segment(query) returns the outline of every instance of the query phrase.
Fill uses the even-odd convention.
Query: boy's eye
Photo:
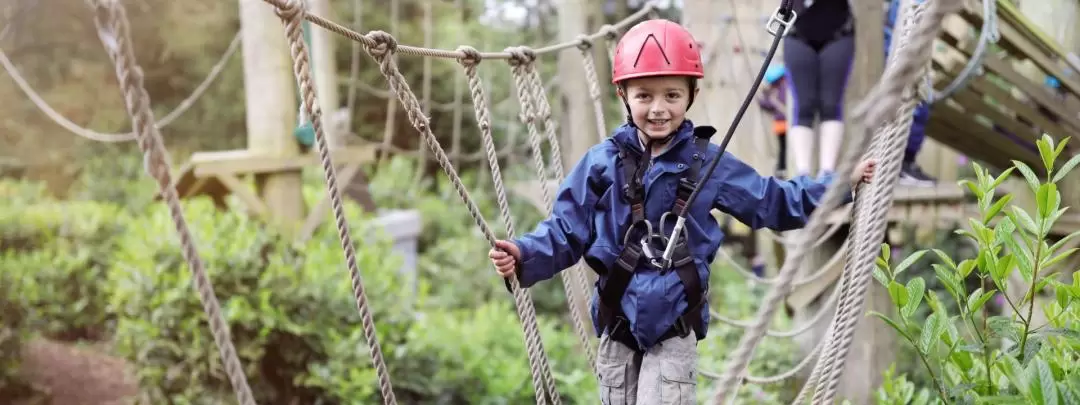
[[[680,94],[676,92],[672,92],[667,95],[667,97],[672,98],[677,98],[681,96]]]

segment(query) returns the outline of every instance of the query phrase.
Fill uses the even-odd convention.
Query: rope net
[[[714,313],[712,318],[747,329],[722,374],[700,369],[702,376],[716,380],[715,404],[730,403],[742,381],[768,385],[791,377],[819,358],[797,401],[802,402],[812,389],[814,405],[832,402],[865,297],[872,266],[885,231],[887,212],[891,204],[919,79],[926,74],[931,41],[936,37],[944,17],[961,6],[960,0],[926,1],[906,15],[902,36],[881,80],[858,107],[853,118],[865,132],[852,137],[837,172],[850,172],[863,155],[878,159],[878,181],[857,190],[852,230],[842,250],[847,258],[840,281],[817,316],[787,332],[767,329],[778,306],[794,285],[811,282],[824,274],[823,270],[796,280],[797,269],[808,253],[838,229],[827,225],[824,216],[838,206],[847,190],[842,181],[830,186],[806,228],[789,240],[791,251],[775,279],[754,279],[771,287],[753,321],[731,320]],[[397,404],[391,380],[379,343],[344,211],[342,197],[313,80],[303,24],[305,20],[357,42],[376,63],[412,126],[420,133],[433,160],[440,166],[491,248],[495,246],[496,236],[458,175],[453,162],[431,130],[426,107],[421,104],[397,66],[396,54],[455,59],[463,68],[484,148],[476,155],[487,160],[507,237],[515,234],[492,131],[491,113],[477,65],[486,59],[506,60],[511,70],[521,112],[520,121],[528,128],[529,142],[546,210],[551,211],[552,199],[541,145],[545,139],[552,153],[552,173],[557,182],[564,178],[556,127],[536,63],[538,56],[576,47],[582,52],[589,94],[596,108],[596,129],[601,140],[607,137],[599,85],[591,50],[596,40],[615,41],[618,31],[655,12],[656,5],[651,2],[625,20],[571,41],[539,48],[513,47],[500,52],[482,52],[465,45],[452,51],[399,45],[393,36],[380,30],[361,34],[306,11],[300,0],[263,0],[276,8],[284,24],[305,117],[310,119],[343,254],[384,404]],[[134,130],[131,135],[144,154],[146,172],[155,179],[169,209],[226,372],[240,405],[255,403],[212,286],[189,230],[170,176],[171,167],[143,85],[142,73],[135,59],[123,5],[118,0],[87,0],[94,9],[99,36],[114,64]],[[790,370],[775,376],[747,376],[747,366],[762,336],[791,337],[803,333],[820,322],[831,307],[834,312],[827,336]],[[530,293],[512,277],[507,280],[522,327],[537,404],[562,404],[537,325],[536,313]],[[594,366],[596,354],[591,344],[587,325],[577,312],[573,288],[589,289],[581,265],[560,273],[570,303],[572,323],[590,363]],[[830,262],[841,259],[839,251]]]

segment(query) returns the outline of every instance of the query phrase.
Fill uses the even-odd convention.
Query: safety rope
[[[78,125],[68,119],[46,102],[42,96],[36,92],[26,79],[22,76],[15,65],[1,49],[0,51],[0,63],[23,93],[30,99],[32,103],[48,117],[57,124],[75,135],[94,141],[108,143],[115,143],[132,141],[137,139],[137,134],[133,131],[125,133],[102,133]],[[227,63],[239,48],[241,41],[241,34],[237,32],[222,55],[199,85],[169,113],[155,124],[159,130],[169,125],[186,112],[203,96],[210,86],[220,75]]]
[[[855,136],[846,149],[837,173],[850,173],[871,141],[866,132],[875,130],[888,120],[895,117],[905,94],[905,88],[915,82],[919,74],[924,74],[930,54],[929,49],[941,28],[940,24],[945,15],[960,6],[960,0],[930,1],[928,15],[914,32],[906,32],[901,41],[905,41],[905,46],[897,50],[895,62],[888,65],[881,80],[856,109],[853,119],[864,124],[862,136]],[[849,273],[862,274],[871,272],[884,228],[887,212],[892,203],[895,182],[899,167],[899,154],[878,152],[882,149],[895,145],[898,141],[889,138],[890,142],[878,144],[871,154],[880,156],[875,180],[870,186],[871,199],[867,200],[865,209],[857,200],[855,210],[864,210],[854,220],[853,232],[849,235],[856,243],[851,252],[853,258],[846,267]],[[727,403],[734,393],[751,357],[779,303],[788,292],[799,264],[803,261],[808,249],[797,245],[782,267],[779,277],[758,312],[756,323],[748,328],[733,355],[726,371],[722,374],[713,400],[718,404]],[[858,312],[865,297],[859,294],[860,286],[853,286],[854,292],[842,295],[833,323],[842,327],[833,334],[836,340],[824,349],[822,359],[831,349],[837,351],[835,366],[823,365],[825,390],[814,399],[825,398],[831,401],[843,364],[843,360],[859,314],[841,310],[852,308]],[[835,182],[829,187],[800,237],[806,244],[824,229],[824,216],[837,207],[848,190],[845,182]],[[893,131],[885,136],[902,137],[899,143],[906,139],[906,134]],[[840,316],[849,314],[855,318],[847,322]],[[905,118],[910,120],[910,111]],[[861,289],[865,293],[865,284]]]
[[[283,21],[293,61],[294,72],[302,93],[302,104],[313,125],[317,149],[324,174],[328,194],[346,264],[349,270],[356,304],[361,317],[362,331],[366,340],[379,383],[381,395],[386,405],[393,405],[397,403],[393,390],[388,369],[384,361],[373,318],[370,310],[363,280],[356,258],[355,245],[352,240],[337,177],[336,168],[331,159],[329,143],[323,126],[321,106],[318,101],[313,82],[307,47],[303,37],[303,17],[306,12],[300,0],[289,0],[284,7],[280,7],[275,11]]]
[[[231,339],[228,324],[222,313],[211,282],[191,231],[185,218],[178,194],[172,182],[170,162],[151,108],[151,100],[144,86],[143,72],[135,57],[126,10],[119,0],[87,0],[94,11],[94,20],[98,35],[115,68],[115,72],[123,94],[127,112],[131,119],[135,138],[144,158],[144,169],[157,183],[179,238],[182,254],[193,276],[193,282],[207,317],[209,326],[229,380],[240,405],[256,405],[255,399],[244,374],[243,368]]]
[[[469,56],[460,60],[468,79],[470,92],[485,148],[488,154],[488,159],[500,212],[503,218],[508,238],[512,238],[514,234],[513,221],[495,149],[491,128],[489,112],[486,102],[486,98],[481,81],[477,74],[477,66],[482,59],[479,52],[474,48],[463,46],[458,49]],[[553,380],[550,376],[550,369],[546,374],[542,372],[539,381],[536,374],[533,375],[535,392],[538,403],[544,403],[544,389],[548,392],[553,403],[561,402],[555,389]],[[515,286],[515,293],[523,290]],[[541,381],[543,385],[543,391],[541,387]],[[538,342],[539,337],[535,337]],[[547,368],[546,364],[542,367]]]
[[[509,51],[517,56],[510,59],[511,73],[515,80],[516,90],[521,108],[521,121],[527,126],[535,168],[539,180],[545,213],[550,214],[553,208],[552,193],[548,184],[540,136],[536,127],[537,117],[544,117],[545,111],[539,104],[546,104],[543,94],[538,95],[537,89],[543,90],[534,79],[537,74],[535,66],[535,55],[527,48],[519,47]],[[560,278],[563,284],[573,325],[585,352],[591,368],[595,367],[596,356],[591,344],[589,334],[578,310],[578,303],[573,283],[577,281],[583,291],[588,291],[587,283],[578,263],[573,268],[560,272]],[[552,154],[555,162],[556,181],[561,182],[564,176],[561,164],[561,153],[558,148],[558,139],[554,139],[554,133],[548,133],[548,139],[552,146]],[[553,131],[552,126],[545,125],[548,132]]]
[[[858,224],[849,237],[859,242],[852,251],[846,266],[852,292],[844,295],[838,306],[831,331],[830,343],[823,351],[821,373],[812,403],[830,403],[835,395],[848,350],[853,339],[858,320],[862,318],[862,310],[871,275],[887,226],[887,213],[894,197],[895,185],[898,180],[903,152],[908,136],[912,113],[916,103],[917,82],[920,76],[928,74],[931,46],[941,29],[941,23],[947,15],[962,7],[962,0],[939,0],[920,4],[912,10],[912,17],[905,20],[906,28],[898,45],[896,59],[888,64],[885,75],[868,97],[873,103],[861,104],[854,115],[861,121],[874,124],[866,129],[877,129],[888,120],[892,120],[878,131],[869,151],[881,161],[876,176],[879,180],[872,183],[865,190],[867,200],[855,206],[853,223]]]

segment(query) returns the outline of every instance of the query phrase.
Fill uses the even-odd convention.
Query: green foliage
[[[1080,348],[1080,311],[1074,303],[1080,299],[1080,277],[1073,277],[1071,284],[1058,280],[1058,266],[1078,249],[1063,249],[1067,242],[1080,234],[1075,232],[1055,242],[1049,239],[1054,223],[1065,213],[1057,185],[1080,161],[1080,156],[1062,164],[1057,160],[1066,143],[1055,144],[1051,138],[1045,136],[1037,143],[1045,170],[1042,179],[1023,162],[1014,162],[1014,166],[995,178],[975,164],[976,181],[961,181],[977,197],[981,216],[969,220],[969,228],[957,232],[977,243],[977,257],[956,262],[939,249],[917,251],[893,267],[890,261],[890,249],[884,245],[873,276],[886,288],[897,310],[897,316],[874,313],[914,348],[933,381],[940,401],[944,403],[1019,403],[1052,404],[1075,403],[1080,397],[1080,377],[1075,366]],[[933,252],[945,264],[934,264],[936,276],[959,307],[957,315],[952,315],[935,293],[926,291],[924,278],[913,278],[903,285],[896,278],[927,252]],[[995,199],[995,190],[1015,170],[1022,175],[1036,201],[1035,213],[1011,204],[1013,194],[1007,194]],[[1038,326],[1032,318],[1039,293],[1045,290],[1052,291],[1053,300],[1042,306],[1049,323]],[[986,303],[1000,293],[1013,313],[1007,316],[989,315]],[[911,318],[924,303],[932,310],[924,323],[912,322]],[[963,281],[973,274],[980,279],[980,286],[971,291]]]
[[[97,339],[105,336],[110,318],[106,308],[107,302],[104,279],[117,236],[124,232],[123,213],[117,206],[92,202],[62,202],[46,198],[41,187],[27,183],[5,182],[0,194],[0,270],[9,277],[11,286],[17,290],[28,312],[27,325],[51,338],[66,340]]]

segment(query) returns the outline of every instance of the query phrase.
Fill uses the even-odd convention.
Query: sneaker
[[[912,162],[910,163],[904,163],[901,169],[899,183],[903,185],[919,187],[934,187],[937,183],[937,179],[932,177],[925,173],[917,163]]]

